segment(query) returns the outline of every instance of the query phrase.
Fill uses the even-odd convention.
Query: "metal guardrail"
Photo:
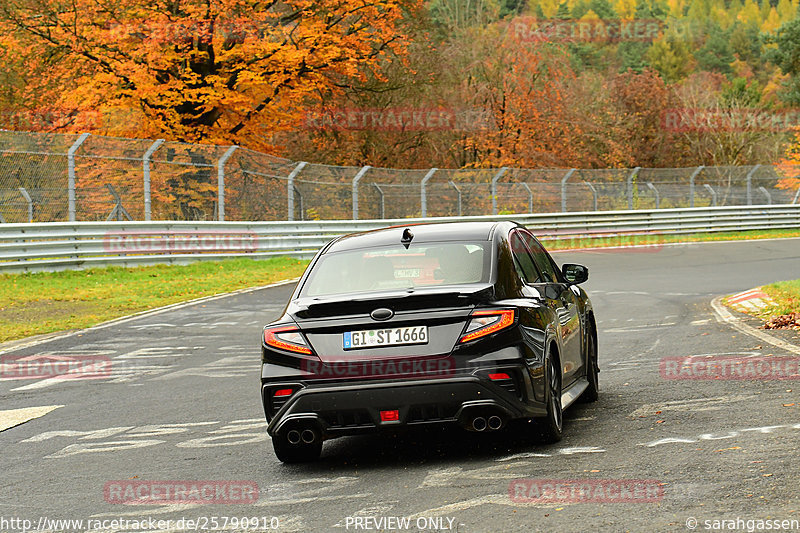
[[[763,205],[744,207],[716,207],[635,211],[618,211],[441,218],[347,221],[233,222],[97,222],[0,225],[0,272],[30,272],[88,268],[114,265],[183,264],[194,261],[238,257],[258,257],[280,256],[309,257],[328,241],[338,235],[394,225],[406,225],[437,221],[515,220],[532,229],[537,236],[544,240],[708,232],[800,228],[800,205]]]

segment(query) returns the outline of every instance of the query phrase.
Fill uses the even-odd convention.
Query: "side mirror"
[[[576,264],[564,264],[562,267],[562,274],[569,284],[580,284],[588,280],[588,268],[582,265]]]

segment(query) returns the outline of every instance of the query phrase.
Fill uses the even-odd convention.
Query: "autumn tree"
[[[404,16],[421,8],[420,0],[361,0],[355,3],[338,0],[286,0],[281,2],[254,0],[126,0],[122,2],[97,2],[93,0],[7,0],[0,5],[0,46],[14,51],[10,59],[25,65],[24,98],[16,101],[48,102],[71,118],[61,131],[80,131],[198,143],[235,144],[268,151],[281,150],[275,143],[275,133],[297,126],[308,103],[320,100],[370,76],[380,79],[386,66],[403,58],[409,41],[403,30]],[[170,184],[171,195],[160,199],[179,208],[181,217],[190,217],[199,208],[211,217],[210,200],[216,181],[212,172],[198,172],[188,165]],[[194,151],[187,162],[196,167],[213,166],[216,161]],[[95,188],[101,184],[83,180],[78,186]]]
[[[650,167],[668,166],[674,162],[667,158],[674,145],[673,133],[665,127],[664,120],[666,114],[674,104],[672,92],[658,73],[651,69],[645,69],[640,73],[629,71],[619,74],[610,80],[610,101],[616,125],[616,140],[628,150],[623,166],[633,167],[637,166]]]
[[[295,125],[300,102],[333,92],[371,72],[379,76],[384,65],[404,55],[408,41],[401,28],[404,14],[419,8],[419,0],[363,0],[355,3],[338,0],[288,0],[281,2],[254,0],[154,0],[128,0],[120,2],[41,0],[6,0],[0,7],[0,28],[3,34],[2,45],[17,50],[30,71],[40,71],[43,77],[30,79],[28,92],[45,94],[47,99],[78,114],[91,110],[125,110],[130,118],[124,123],[106,124],[108,133],[124,133],[185,141],[246,144],[254,148],[270,148],[271,133]]]

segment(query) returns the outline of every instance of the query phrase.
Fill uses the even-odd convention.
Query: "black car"
[[[486,221],[401,226],[348,235],[333,240],[318,252],[298,283],[281,318],[264,329],[262,341],[262,400],[276,456],[284,463],[316,459],[326,438],[429,424],[459,424],[470,431],[497,431],[514,419],[532,418],[543,441],[556,442],[562,437],[562,411],[579,398],[594,402],[598,396],[597,330],[590,299],[578,285],[588,279],[587,267],[567,263],[559,268],[537,239],[524,227],[515,223]]]

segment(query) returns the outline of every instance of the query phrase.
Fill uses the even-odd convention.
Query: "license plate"
[[[371,347],[405,345],[424,344],[428,343],[428,331],[427,326],[417,326],[413,327],[406,327],[356,331],[344,332],[343,337],[343,349],[354,349]]]

